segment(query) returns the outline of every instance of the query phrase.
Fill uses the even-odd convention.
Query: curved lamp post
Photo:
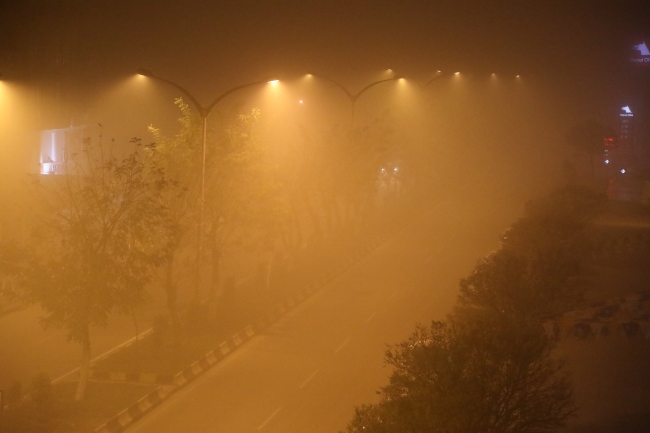
[[[435,81],[445,75],[440,71],[437,71],[435,76],[428,81],[423,85],[419,86],[421,90],[425,90],[428,87]]]
[[[308,74],[328,81],[336,86],[345,93],[345,94],[349,99],[351,103],[351,127],[354,127],[354,123],[355,107],[356,103],[360,96],[373,87],[379,84],[386,82],[398,80],[402,78],[401,76],[397,76],[392,78],[380,80],[369,84],[355,94],[353,94],[346,88],[341,84],[335,80],[329,77],[319,74],[312,73]]]
[[[218,96],[212,103],[207,106],[201,105],[195,97],[186,89],[180,85],[167,79],[157,76],[147,69],[140,69],[136,72],[142,76],[158,80],[172,86],[180,91],[191,100],[202,120],[202,142],[201,175],[200,205],[197,235],[197,254],[195,290],[194,302],[198,305],[200,288],[203,247],[203,238],[202,233],[203,229],[205,190],[206,154],[207,128],[207,117],[217,104],[232,93],[247,87],[279,81],[276,79],[270,78],[241,85],[234,87]]]

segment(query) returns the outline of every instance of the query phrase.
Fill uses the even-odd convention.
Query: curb
[[[166,399],[177,391],[186,386],[254,337],[269,327],[285,314],[299,305],[312,294],[350,267],[353,263],[357,263],[368,253],[391,237],[385,235],[374,239],[354,253],[350,258],[333,269],[322,274],[309,284],[291,294],[275,308],[260,319],[253,325],[249,325],[219,345],[217,349],[211,351],[172,377],[167,376],[170,382],[161,385],[129,407],[125,409],[94,430],[94,433],[120,433],[124,431],[131,425],[158,406]],[[131,382],[126,379],[142,380],[159,380],[164,375],[133,373],[135,374],[119,373],[105,373],[93,372],[91,378],[105,377],[110,378],[115,377],[118,381]],[[154,381],[141,383],[163,383]]]

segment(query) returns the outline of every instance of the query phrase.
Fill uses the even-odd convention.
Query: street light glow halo
[[[137,74],[146,77],[153,77],[153,73],[149,70],[144,68],[141,68],[137,70]]]

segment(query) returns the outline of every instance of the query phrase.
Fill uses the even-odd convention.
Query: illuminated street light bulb
[[[393,72],[393,70],[389,68],[388,70],[387,68],[387,72]]]
[[[441,70],[437,70],[437,73],[441,73]]]
[[[299,100],[299,103],[302,104],[303,104],[303,100]]]
[[[396,168],[395,166],[394,171],[397,172],[398,170],[397,166]]]
[[[516,75],[516,78],[520,78],[520,75]]]
[[[274,86],[278,84],[279,82],[279,80],[277,79],[272,80],[268,81],[268,84],[274,85]]]
[[[621,169],[620,171],[623,175],[624,173],[625,175],[626,171],[625,169]]]
[[[459,72],[455,72],[454,75],[458,75],[461,73]]]
[[[150,70],[142,68],[137,70],[137,74],[144,77],[153,77],[153,73]]]
[[[605,164],[609,164],[609,160],[607,159],[603,162],[605,162]]]

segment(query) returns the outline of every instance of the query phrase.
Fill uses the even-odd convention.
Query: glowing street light
[[[328,81],[336,86],[344,92],[349,99],[351,103],[351,127],[354,128],[354,121],[355,109],[356,103],[360,96],[373,87],[379,84],[391,81],[401,80],[404,77],[398,76],[386,79],[376,81],[369,84],[363,88],[355,94],[353,94],[346,88],[341,84],[335,80],[329,77],[318,74],[310,73],[306,76],[312,76],[316,77],[321,78]]]
[[[205,193],[206,149],[207,131],[207,117],[216,105],[226,97],[235,92],[248,87],[267,83],[274,86],[278,84],[279,80],[274,78],[266,79],[237,86],[230,89],[218,96],[210,105],[206,106],[201,105],[195,97],[190,92],[180,85],[174,82],[155,75],[150,71],[146,69],[140,69],[136,72],[142,76],[158,80],[168,84],[179,90],[191,100],[202,120],[202,142],[201,177],[200,203],[199,218],[197,232],[197,254],[195,290],[194,302],[198,304],[199,299],[201,270],[203,250],[203,228]]]
[[[439,70],[437,70],[436,73],[437,74],[423,85],[419,86],[421,90],[425,90],[428,87],[435,81],[445,75]]]

